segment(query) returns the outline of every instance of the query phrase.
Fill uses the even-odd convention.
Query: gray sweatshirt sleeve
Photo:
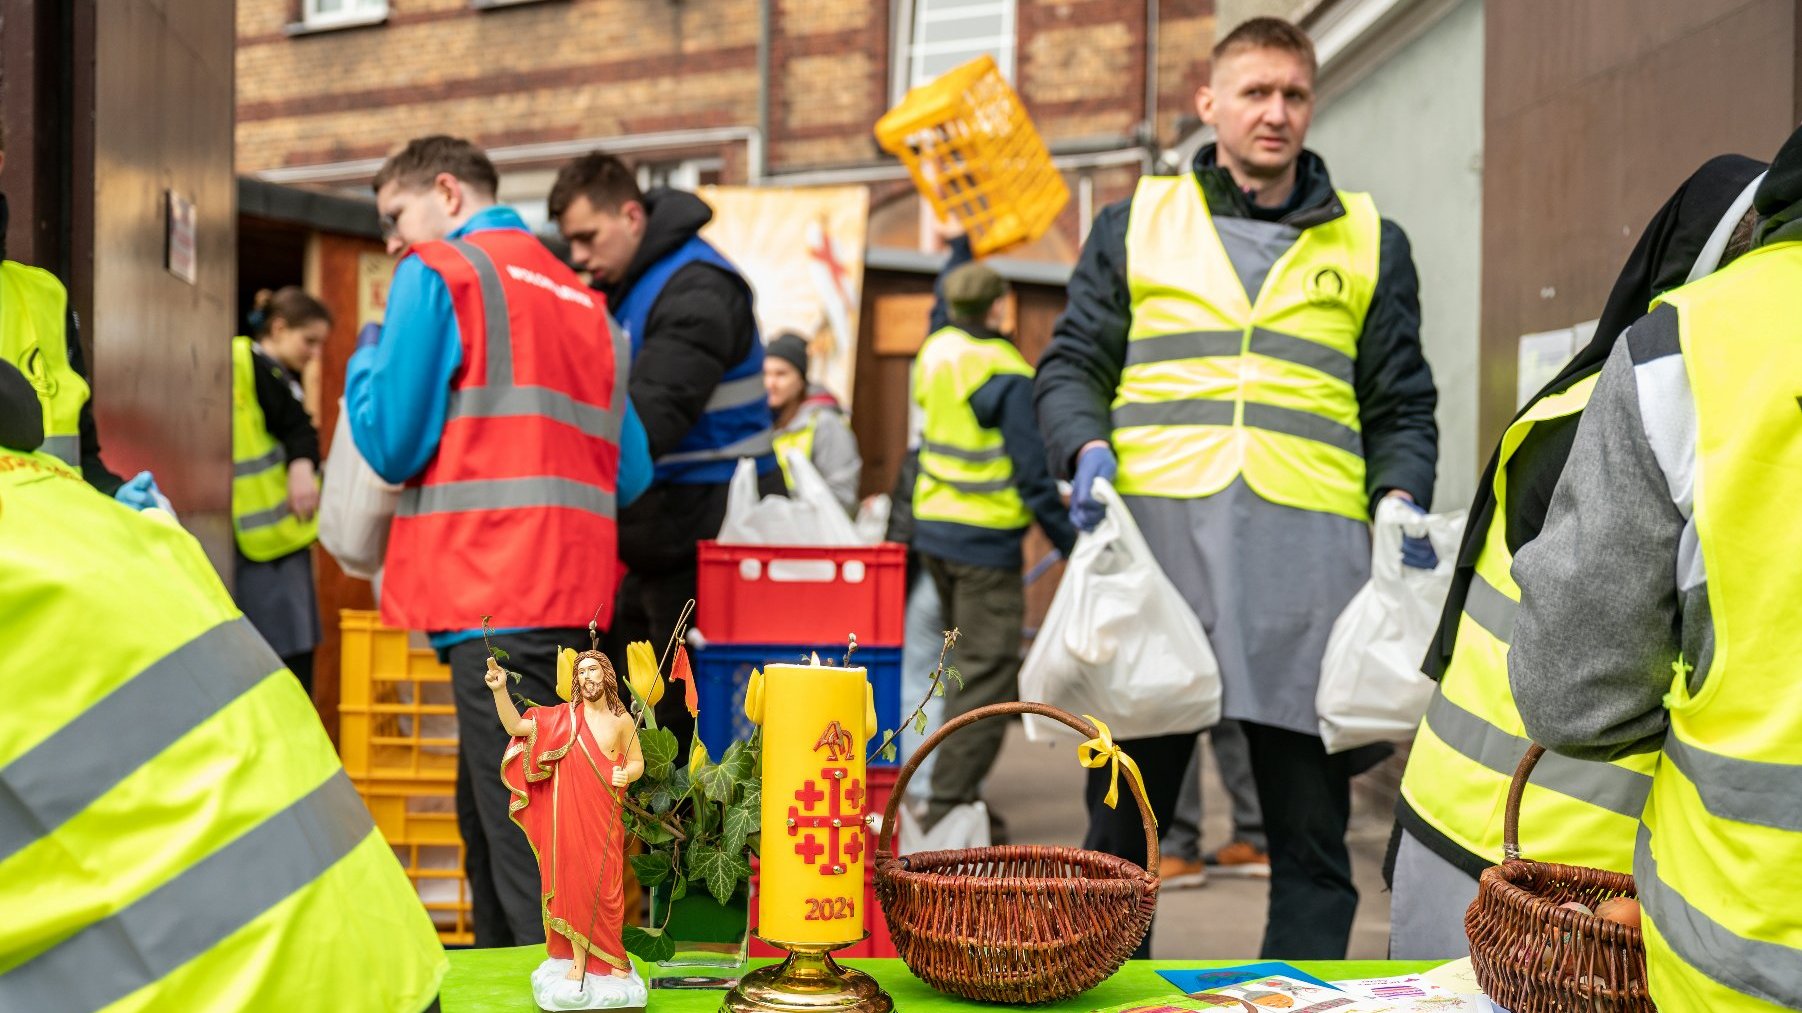
[[[1582,759],[1604,760],[1659,748],[1666,726],[1663,696],[1669,690],[1679,652],[1680,602],[1677,584],[1679,545],[1687,520],[1672,495],[1671,482],[1647,436],[1637,365],[1664,359],[1660,372],[1683,368],[1676,344],[1675,314],[1667,312],[1643,319],[1617,343],[1583,416],[1567,465],[1551,501],[1543,531],[1517,554],[1512,573],[1523,594],[1508,661],[1513,692],[1529,736],[1551,750]],[[1681,412],[1688,406],[1653,403],[1653,410]]]
[[[860,453],[853,433],[843,416],[835,411],[822,411],[816,425],[812,454],[812,462],[820,472],[836,498],[849,514],[854,517],[859,504],[858,493],[862,465]]]

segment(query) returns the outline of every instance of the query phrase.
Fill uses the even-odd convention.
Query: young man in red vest
[[[590,617],[608,620],[617,584],[616,512],[649,486],[651,463],[644,431],[627,400],[627,341],[596,294],[534,237],[514,210],[494,205],[498,177],[487,156],[466,140],[438,136],[415,139],[385,163],[373,182],[389,252],[404,255],[394,274],[380,339],[352,355],[346,380],[345,405],[356,447],[385,480],[405,484],[385,560],[380,609],[386,625],[425,631],[452,669],[460,738],[457,810],[466,848],[478,947],[543,942],[538,871],[526,839],[508,819],[508,794],[497,774],[508,736],[494,723],[482,623],[491,616],[493,644],[507,652],[520,694],[539,704],[555,704],[554,655],[559,646],[586,647]]]

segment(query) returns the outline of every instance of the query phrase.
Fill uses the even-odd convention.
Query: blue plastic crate
[[[744,713],[745,689],[751,672],[771,663],[803,664],[817,650],[822,664],[838,664],[844,649],[843,643],[825,647],[785,644],[733,644],[709,643],[706,649],[692,653],[700,710],[696,729],[711,756],[718,758],[733,740],[748,740],[755,729]],[[877,736],[866,747],[866,751],[880,743],[882,730],[895,728],[902,717],[900,696],[902,648],[896,647],[859,647],[853,656],[853,664],[865,667],[873,688],[878,720]],[[896,766],[900,758],[895,761],[873,760],[872,765]]]

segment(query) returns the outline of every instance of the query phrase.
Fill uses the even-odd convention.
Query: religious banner
[[[701,234],[739,268],[754,289],[756,317],[766,342],[788,331],[807,339],[810,353],[809,381],[827,388],[848,412],[854,383],[868,216],[868,191],[861,187],[791,189],[706,186],[696,192],[714,208],[715,216]]]

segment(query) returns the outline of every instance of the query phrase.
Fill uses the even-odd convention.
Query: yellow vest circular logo
[[[1305,293],[1309,302],[1317,306],[1332,306],[1346,303],[1348,294],[1346,279],[1336,267],[1324,267],[1313,271],[1308,275],[1305,285]]]

